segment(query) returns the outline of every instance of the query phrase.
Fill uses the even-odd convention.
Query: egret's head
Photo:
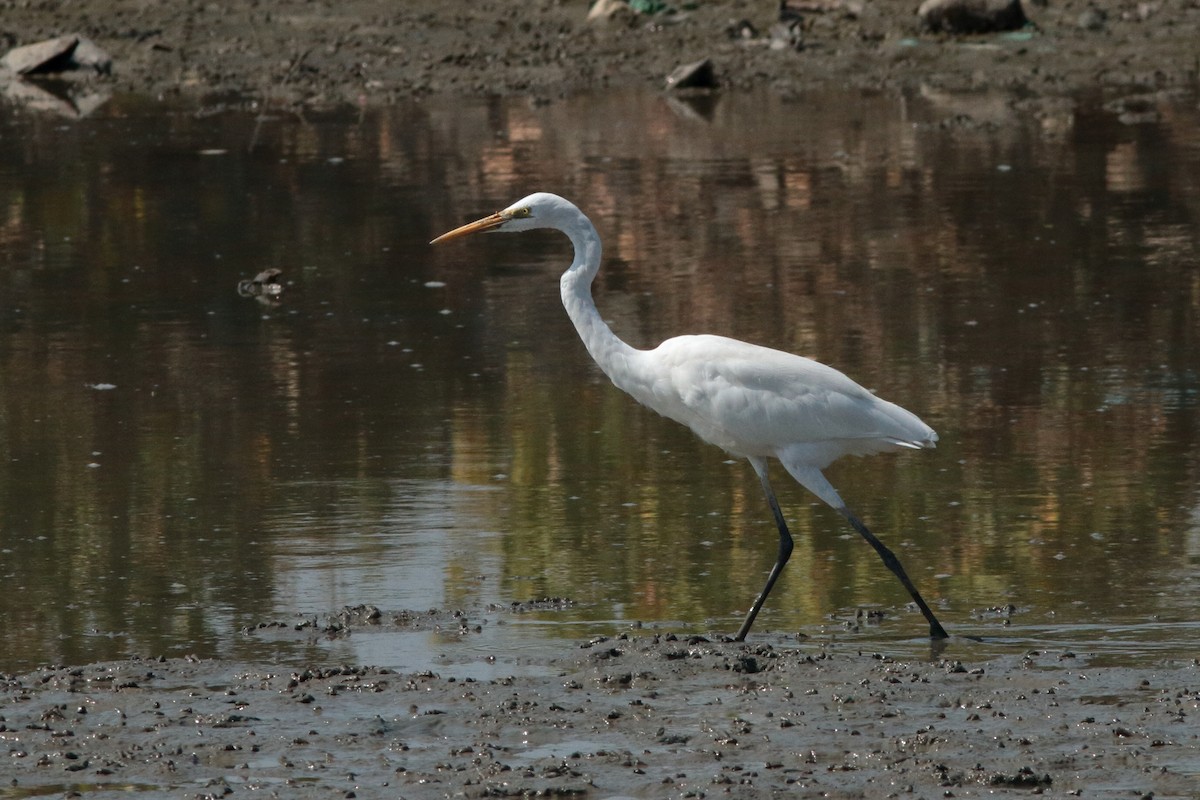
[[[568,220],[582,216],[578,209],[568,201],[554,194],[539,192],[526,197],[505,209],[450,231],[432,240],[431,245],[476,232],[515,232],[543,228],[555,228],[562,229]]]

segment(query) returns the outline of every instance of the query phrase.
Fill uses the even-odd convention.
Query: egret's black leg
[[[791,555],[793,548],[793,541],[774,493],[767,476],[766,461],[750,459],[759,477],[779,531],[780,538],[777,559],[760,594],[745,619],[734,640],[739,642],[744,640],[771,590]]]
[[[898,558],[847,508],[843,506],[837,509],[876,551],[886,565],[900,580],[930,625],[930,636],[934,639],[946,639],[948,635],[907,575]]]

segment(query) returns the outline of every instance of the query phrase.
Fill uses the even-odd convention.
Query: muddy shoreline
[[[554,654],[502,661],[500,676],[483,680],[460,674],[478,652],[447,668],[406,673],[362,665],[269,666],[185,658],[147,658],[41,670],[0,680],[0,735],[7,747],[5,798],[47,795],[103,797],[136,790],[147,796],[219,797],[250,792],[273,797],[762,797],[785,793],[827,797],[908,796],[1193,796],[1200,762],[1200,732],[1192,721],[1200,709],[1200,666],[1195,661],[1154,668],[1092,667],[1084,654],[1038,651],[974,661],[971,642],[957,637],[927,658],[902,659],[836,639],[801,641],[768,635],[743,645],[681,634],[639,632],[572,643]],[[475,623],[499,620],[438,612],[345,616],[331,627],[265,624],[241,636],[384,635],[394,630],[452,633],[440,646],[452,653],[454,634],[469,639]]]
[[[1191,0],[1026,2],[1024,8],[1032,24],[1017,32],[959,37],[922,31],[913,3],[852,0],[792,0],[796,12],[790,33],[781,34],[779,3],[772,0],[677,3],[674,13],[619,14],[602,22],[588,22],[585,0],[532,0],[523,3],[348,0],[331,5],[289,0],[266,4],[176,0],[164,3],[107,0],[88,4],[7,4],[0,29],[2,50],[73,32],[91,38],[113,56],[111,76],[70,75],[71,90],[95,88],[205,104],[247,102],[310,107],[386,104],[431,94],[529,94],[544,101],[570,94],[614,88],[663,88],[666,76],[678,65],[711,58],[719,91],[769,90],[790,96],[832,86],[897,92],[921,87],[960,91],[1004,88],[1016,98],[1196,89],[1200,74],[1195,42],[1200,40],[1200,5]]]

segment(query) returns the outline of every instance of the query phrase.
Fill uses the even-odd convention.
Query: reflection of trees
[[[252,140],[253,118],[238,114],[206,120],[116,106],[112,117],[73,128],[30,126],[25,137],[0,137],[7,179],[0,186],[0,258],[5,331],[0,343],[0,556],[12,588],[0,601],[0,646],[10,664],[49,658],[70,661],[139,651],[164,652],[183,641],[202,653],[228,652],[231,631],[269,615],[273,581],[270,509],[298,490],[314,518],[335,518],[337,506],[355,502],[381,517],[399,471],[392,453],[440,452],[451,386],[413,367],[415,361],[454,363],[470,340],[447,323],[440,337],[427,338],[442,318],[411,290],[420,269],[395,257],[396,229],[426,231],[428,225],[377,185],[370,191],[347,191],[373,173],[359,158],[404,160],[378,125],[268,123],[250,154],[235,149]],[[236,281],[267,265],[279,265],[293,285],[284,306],[264,320],[263,309],[235,295]],[[378,277],[399,259],[403,291],[378,292]],[[201,155],[202,150],[229,146],[226,155]],[[353,477],[353,498],[345,497],[346,476]]]
[[[1108,586],[1131,586],[1150,611],[1163,563],[1183,558],[1182,509],[1196,507],[1197,314],[1195,111],[1167,109],[1160,125],[1125,127],[1091,111],[1055,112],[1033,126],[989,103],[988,128],[964,126],[947,99],[722,97],[709,124],[677,118],[657,96],[607,95],[545,106],[497,100],[481,106],[430,102],[343,118],[278,119],[151,113],[125,100],[82,126],[32,121],[23,137],[0,136],[0,320],[0,564],[24,589],[0,598],[0,645],[17,659],[94,657],[194,641],[199,652],[228,652],[227,631],[256,621],[279,578],[273,559],[290,533],[275,509],[298,505],[335,536],[351,508],[360,526],[386,526],[397,478],[505,486],[474,501],[499,536],[511,598],[563,593],[593,603],[578,614],[656,619],[731,619],[749,603],[775,551],[774,532],[750,471],[622,397],[591,367],[556,299],[565,243],[552,237],[499,237],[454,250],[425,251],[431,234],[541,188],[574,198],[596,221],[607,244],[597,302],[623,338],[643,347],[685,330],[723,333],[819,357],[921,414],[944,435],[939,452],[838,464],[833,477],[849,501],[900,553],[924,591],[961,613],[971,606],[1078,596],[1102,613],[1116,602]],[[797,625],[860,602],[904,603],[870,549],[799,489],[783,489],[799,550],[768,616]],[[290,282],[281,308],[269,312],[235,295],[236,282],[270,265]],[[472,553],[445,570],[448,602],[469,602]],[[91,628],[119,638],[85,640]]]
[[[500,206],[535,188],[552,188],[575,199],[599,223],[608,261],[597,282],[600,307],[624,337],[644,347],[680,331],[713,330],[818,356],[925,415],[944,433],[943,451],[935,458],[880,459],[835,467],[843,491],[891,541],[908,542],[919,572],[949,574],[944,591],[960,605],[1079,596],[1102,610],[1113,602],[1105,586],[1151,586],[1153,569],[1137,553],[1177,559],[1182,542],[1176,509],[1194,504],[1196,387],[1196,162],[1186,154],[1194,145],[1195,114],[1171,109],[1161,125],[1129,128],[1089,111],[1056,111],[1030,126],[992,101],[986,124],[976,129],[941,106],[882,98],[748,109],[764,99],[722,99],[711,127],[699,130],[653,98],[604,97],[542,109],[491,107],[487,129],[502,134],[453,171],[448,182],[474,211]],[[525,289],[506,286],[500,329],[526,343],[519,381],[528,418],[514,427],[515,447],[533,481],[509,545],[523,575],[541,558],[563,563],[549,585],[586,587],[600,557],[622,578],[629,603],[646,597],[645,617],[725,614],[745,603],[774,552],[757,489],[742,471],[714,468],[721,458],[596,387],[587,405],[544,375],[592,377],[566,323],[528,312],[553,303],[552,275],[567,259],[561,241],[530,244],[540,274]],[[812,613],[867,600],[902,601],[885,583],[872,554],[823,512],[798,520],[803,549],[783,603]],[[613,491],[586,503],[593,512],[635,503],[619,520],[572,520],[569,505],[547,502],[546,480],[570,496],[574,475]],[[613,458],[585,450],[573,456],[568,442],[595,440],[600,430]],[[530,260],[489,243],[485,257],[506,263]],[[720,524],[696,517],[708,497]],[[685,456],[657,457],[665,440]],[[794,514],[809,499],[798,492],[791,501]],[[540,382],[546,393],[535,402],[527,394]]]

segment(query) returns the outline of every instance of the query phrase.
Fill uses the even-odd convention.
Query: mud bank
[[[5,7],[0,43],[5,48],[67,33],[87,35],[114,56],[113,75],[84,79],[120,91],[213,102],[235,98],[312,106],[387,103],[430,93],[481,94],[527,93],[544,99],[608,87],[659,87],[677,65],[710,57],[719,83],[726,91],[766,86],[791,95],[830,85],[891,90],[923,86],[959,89],[1005,88],[1026,95],[1064,95],[1097,88],[1122,91],[1194,88],[1200,73],[1195,44],[1200,38],[1200,5],[1193,0],[1142,2],[1066,0],[1024,4],[1031,26],[1006,34],[952,36],[922,32],[912,2],[825,0],[791,3],[800,19],[785,39],[770,33],[781,17],[777,0],[676,3],[674,13],[621,14],[604,23],[588,23],[585,0],[530,0],[518,4],[493,0],[346,0],[336,3],[281,0],[269,3],[109,0],[88,4],[10,3]]]
[[[60,793],[104,797],[140,790],[144,796],[419,797],[587,796],[592,797],[939,796],[943,797],[1053,795],[1191,797],[1200,773],[1200,667],[1193,661],[1150,670],[1091,666],[1083,654],[1038,651],[974,662],[971,641],[956,639],[922,659],[898,659],[840,642],[765,641],[739,645],[661,633],[566,643],[559,654],[522,661],[510,674],[472,679],[468,662],[410,674],[360,665],[317,665],[300,669],[188,659],[144,659],[40,670],[0,681],[0,736],[6,749],[4,798]],[[357,627],[337,626],[337,635],[381,635],[390,630],[473,630],[448,616],[401,613]],[[273,625],[241,633],[245,636],[310,636],[311,628]]]

